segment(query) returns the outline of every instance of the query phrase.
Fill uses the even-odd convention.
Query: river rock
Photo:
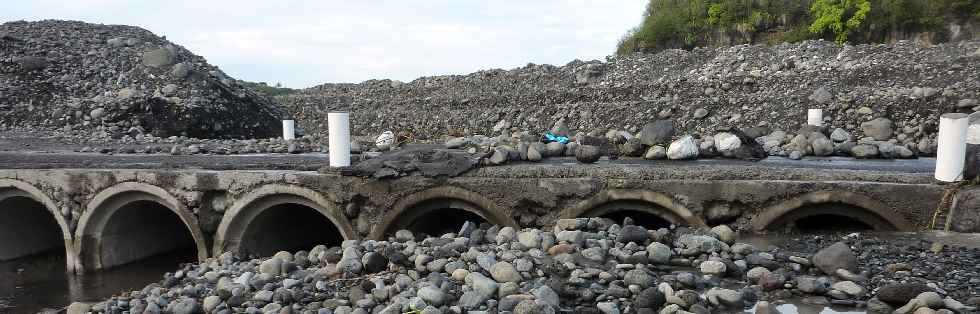
[[[142,57],[142,61],[144,65],[149,67],[158,68],[168,66],[174,62],[174,58],[173,54],[169,49],[165,48],[159,48],[150,50],[143,53]]]
[[[518,236],[518,240],[524,247],[529,248],[540,248],[541,246],[542,236],[540,231],[533,228],[532,230],[519,233]]]
[[[923,304],[930,308],[937,309],[944,307],[943,298],[937,293],[933,291],[926,291],[928,292],[923,292],[915,297]]]
[[[667,157],[672,160],[694,159],[698,157],[699,150],[698,145],[693,137],[689,135],[683,137],[670,143],[667,149]]]
[[[711,288],[706,294],[708,299],[712,304],[730,308],[740,308],[744,307],[742,296],[739,292],[733,290],[720,288]]]
[[[636,269],[632,269],[634,270],[627,271],[623,278],[627,285],[637,285],[643,288],[650,287],[653,283],[654,278],[644,270]]]
[[[660,120],[644,125],[639,135],[639,139],[641,140],[643,145],[650,146],[669,143],[674,134],[675,130],[673,121],[669,120]]]
[[[625,243],[633,242],[638,244],[642,244],[646,242],[649,237],[647,229],[641,226],[631,225],[626,225],[621,228],[620,233],[617,239],[618,242]]]
[[[278,258],[271,258],[260,263],[259,272],[263,274],[267,274],[275,276],[280,274],[281,270],[282,260]]]
[[[648,257],[649,261],[654,264],[659,264],[661,265],[668,264],[672,254],[671,248],[664,244],[658,242],[654,242],[647,246]]]
[[[710,275],[722,275],[726,272],[726,267],[725,263],[718,261],[705,261],[700,264],[700,271],[705,274]]]
[[[675,241],[675,246],[679,253],[686,256],[695,255],[703,253],[717,253],[729,250],[728,245],[715,238],[707,236],[686,234],[682,236]]]
[[[385,131],[377,137],[375,141],[375,145],[378,150],[382,151],[386,151],[392,148],[395,142],[395,134],[391,131]]]
[[[576,160],[582,163],[594,163],[598,161],[601,157],[601,152],[599,146],[587,145],[580,145],[576,150],[575,154]]]
[[[446,301],[447,297],[445,293],[440,289],[435,287],[430,286],[426,286],[418,290],[417,296],[428,304],[435,306],[442,306]]]
[[[621,147],[620,151],[623,155],[631,157],[639,157],[643,156],[644,152],[644,147],[640,140],[636,138],[633,138],[626,141]]]
[[[895,309],[891,305],[875,298],[871,298],[867,303],[867,314],[892,314]]]
[[[735,135],[731,133],[726,132],[722,132],[714,135],[714,143],[715,149],[725,157],[734,157],[736,151],[741,147],[742,143],[740,139]]]
[[[600,302],[596,304],[596,306],[601,313],[606,314],[620,314],[620,311],[617,304],[613,302]]]
[[[904,305],[914,298],[922,293],[933,291],[933,289],[926,285],[921,283],[911,283],[895,283],[886,285],[878,289],[876,297],[880,300],[896,306]]]
[[[666,148],[660,145],[656,145],[649,148],[644,155],[644,159],[651,160],[658,160],[667,158]]]
[[[67,314],[83,314],[89,312],[92,307],[91,304],[80,302],[73,302],[68,306],[67,310]]]
[[[731,228],[726,225],[719,225],[712,228],[711,231],[717,236],[719,240],[729,245],[734,244],[735,240],[735,233]]]
[[[490,271],[492,278],[498,282],[502,283],[507,282],[520,282],[522,279],[521,275],[517,272],[516,268],[509,262],[502,261],[498,262],[491,267]]]
[[[845,293],[850,296],[858,298],[863,297],[866,291],[864,288],[851,281],[839,281],[841,282],[834,283],[831,287],[832,289],[840,291]]]
[[[866,136],[871,137],[879,141],[885,141],[891,138],[892,134],[894,133],[892,121],[886,118],[877,118],[867,122],[862,123],[861,126],[862,131]]]
[[[856,158],[862,159],[869,158],[873,158],[877,157],[879,153],[877,145],[865,144],[858,144],[851,148],[851,155]]]
[[[543,159],[543,155],[536,146],[537,145],[530,145],[528,149],[527,160],[530,161],[540,161]]]
[[[837,269],[845,269],[852,272],[856,271],[857,261],[856,257],[848,245],[842,242],[838,242],[817,252],[812,259],[815,266],[826,274],[831,275],[835,274]]]

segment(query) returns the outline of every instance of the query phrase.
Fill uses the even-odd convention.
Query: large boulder
[[[672,142],[667,149],[667,157],[672,160],[695,159],[698,157],[699,152],[699,148],[693,136],[688,135]]]
[[[737,136],[731,133],[726,132],[722,132],[714,135],[714,145],[716,150],[721,154],[726,157],[733,157],[737,149],[741,147],[742,142]]]
[[[935,290],[924,284],[912,282],[906,283],[895,283],[884,286],[878,289],[876,298],[892,305],[899,306],[904,305],[923,292],[930,292]]]
[[[869,144],[860,144],[852,147],[850,150],[851,155],[856,158],[862,159],[869,158],[873,158],[877,157],[879,153],[878,146]]]
[[[815,266],[826,274],[831,275],[835,274],[838,269],[844,269],[855,273],[857,266],[857,258],[848,245],[842,242],[838,242],[817,252],[812,259]]]
[[[893,125],[892,121],[886,118],[876,118],[876,119],[862,123],[861,126],[862,131],[866,136],[871,137],[879,141],[884,141],[890,139],[893,133]]]
[[[633,157],[639,157],[643,156],[645,151],[643,145],[640,140],[636,138],[633,138],[626,141],[621,147],[621,153],[626,156]]]
[[[595,163],[600,159],[602,155],[599,147],[591,145],[581,145],[577,147],[575,154],[576,160],[582,163]]]
[[[817,156],[828,156],[833,154],[835,150],[833,143],[830,139],[821,136],[813,139],[810,144],[814,155]]]
[[[660,145],[656,145],[649,148],[644,155],[644,159],[653,160],[665,159],[667,156],[665,147]]]
[[[670,120],[659,120],[652,123],[645,124],[638,138],[641,140],[643,145],[650,146],[669,143],[675,132],[674,122]]]
[[[142,56],[142,61],[144,65],[149,67],[158,68],[167,66],[171,65],[174,61],[174,54],[169,47],[161,47],[144,52]]]

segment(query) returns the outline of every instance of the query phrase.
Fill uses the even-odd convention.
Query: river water
[[[60,309],[75,301],[97,302],[124,291],[139,290],[151,283],[161,280],[165,272],[175,271],[179,266],[179,261],[195,260],[196,256],[180,251],[157,256],[101,272],[93,272],[77,276],[65,273],[66,260],[62,251],[45,253],[11,261],[0,262],[0,313],[20,314],[37,313],[45,309]]]
[[[51,252],[11,261],[0,262],[0,313],[20,314],[37,313],[45,309],[60,309],[75,301],[97,302],[124,291],[139,290],[151,283],[160,281],[164,273],[174,271],[178,268],[181,261],[194,261],[193,250],[181,250],[121,266],[105,271],[88,273],[78,276],[66,274],[64,254],[60,252]],[[942,242],[949,245],[976,247],[980,246],[980,234],[934,233],[875,233],[879,236],[907,237],[912,236]],[[791,300],[786,304],[774,304],[773,308],[784,314],[794,313],[805,314],[865,313],[854,309],[825,307],[805,304],[797,300]],[[739,240],[761,248],[771,245],[779,246],[787,241],[791,241],[792,236],[772,234],[763,236],[744,236]],[[754,313],[754,309],[749,309],[746,313]]]

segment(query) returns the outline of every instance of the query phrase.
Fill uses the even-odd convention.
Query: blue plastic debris
[[[556,136],[552,133],[548,133],[545,135],[548,141],[554,142],[558,142],[564,144],[568,143],[569,142],[569,138],[565,136]]]

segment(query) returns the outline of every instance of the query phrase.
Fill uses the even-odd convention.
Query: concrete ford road
[[[431,234],[456,229],[466,220],[518,227],[547,227],[560,218],[633,216],[638,222],[654,226],[672,224],[700,227],[724,223],[746,230],[760,231],[813,224],[813,217],[832,217],[836,223],[853,223],[877,230],[920,230],[927,227],[946,188],[933,181],[931,159],[903,161],[854,161],[843,159],[795,161],[773,158],[757,163],[730,161],[666,162],[621,161],[584,165],[560,158],[546,164],[519,164],[480,168],[454,178],[403,177],[389,181],[296,170],[231,170],[268,164],[307,169],[311,160],[326,161],[320,156],[215,156],[195,164],[184,156],[112,156],[86,155],[84,164],[103,169],[0,169],[0,229],[8,243],[0,243],[0,259],[10,259],[64,246],[69,271],[82,272],[124,264],[185,246],[192,247],[200,260],[229,250],[265,256],[279,251],[306,248],[318,243],[338,243],[345,239],[380,239],[402,229]],[[980,189],[963,189],[956,194],[957,204],[951,226],[955,231],[979,232]],[[16,153],[0,155],[0,167],[58,166],[57,155],[46,155],[31,162]],[[191,167],[225,169],[109,169],[113,168],[155,168],[167,163],[174,166],[186,161]]]

